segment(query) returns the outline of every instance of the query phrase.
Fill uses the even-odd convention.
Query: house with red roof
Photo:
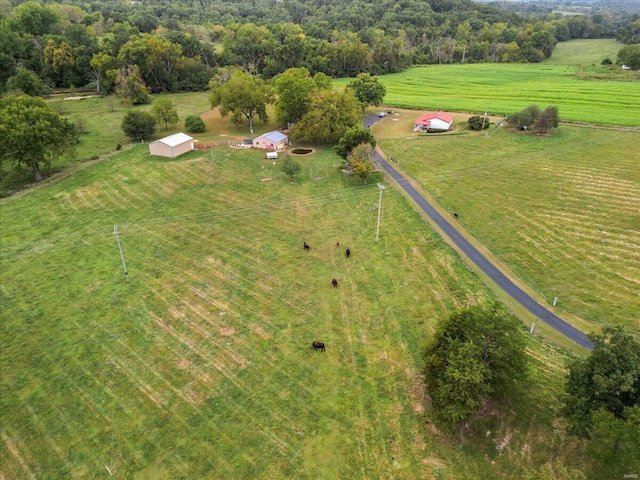
[[[453,115],[439,111],[437,112],[429,112],[426,114],[419,117],[414,123],[414,127],[413,131],[425,132],[438,131],[450,131],[453,120]]]

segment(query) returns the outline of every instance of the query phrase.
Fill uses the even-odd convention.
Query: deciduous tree
[[[334,147],[334,151],[341,157],[346,159],[349,154],[357,145],[364,144],[368,144],[374,149],[376,145],[376,139],[370,130],[366,129],[360,125],[355,125],[347,130],[339,140],[338,144]]]
[[[361,121],[361,113],[359,103],[351,89],[345,89],[342,93],[334,90],[317,90],[312,93],[309,109],[299,122],[291,128],[291,137],[315,143],[335,143],[347,130]]]
[[[373,172],[374,168],[373,164],[372,145],[366,143],[355,146],[346,158],[346,162],[347,168],[353,172],[358,177],[363,179],[363,183],[366,184],[368,176]]]
[[[506,396],[514,385],[527,373],[526,357],[524,351],[524,338],[520,321],[497,304],[487,306],[477,305],[455,312],[439,324],[425,351],[425,380],[428,393],[432,399],[433,416],[436,421],[448,426],[461,426],[477,413],[484,399]]]
[[[621,65],[625,65],[629,66],[632,70],[640,70],[640,44],[631,44],[621,48],[618,53],[617,59],[617,63]]]
[[[140,75],[140,71],[138,65],[130,65],[126,67],[118,69],[115,82],[116,84],[116,94],[126,102],[135,105],[147,103],[150,93],[149,89],[145,84]]]
[[[557,107],[549,106],[542,112],[533,126],[534,130],[539,133],[543,134],[548,132],[552,128],[557,128],[559,123],[558,111]]]
[[[281,74],[275,77],[274,82],[275,89],[278,95],[274,105],[276,119],[281,126],[286,127],[293,123],[298,122],[308,110],[310,99],[310,93],[316,88],[316,84],[306,68],[290,68]]]
[[[378,76],[372,76],[368,73],[361,73],[353,80],[348,83],[347,87],[352,89],[361,105],[363,114],[367,106],[373,105],[376,106],[381,104],[386,93],[386,88],[379,80]]]
[[[31,169],[37,182],[42,179],[42,167],[45,166],[45,175],[48,174],[52,161],[62,156],[73,156],[76,137],[75,129],[70,123],[51,110],[43,99],[25,95],[16,97],[12,96],[0,99],[0,160],[13,162],[24,165]]]
[[[640,344],[621,327],[606,327],[600,335],[594,334],[588,335],[594,344],[594,349],[586,360],[576,361],[569,369],[565,390],[562,413],[569,423],[569,432],[577,436],[588,437],[593,426],[592,413],[602,409],[613,414],[616,419],[624,419],[625,408],[640,406]]]
[[[247,73],[235,72],[228,81],[220,86],[215,88],[211,91],[210,98],[212,108],[220,106],[220,114],[224,117],[231,113],[231,118],[234,124],[241,126],[244,122],[245,118],[248,120],[250,131],[253,135],[253,119],[256,115],[262,122],[266,122],[268,118],[266,111],[266,105],[273,102],[273,93],[270,86],[266,85],[263,80],[254,77]]]
[[[155,119],[157,123],[164,123],[166,131],[170,125],[173,126],[179,121],[178,113],[171,100],[167,98],[159,98],[153,102],[151,109],[151,114]]]
[[[122,129],[127,136],[133,140],[141,140],[141,141],[155,133],[156,121],[154,117],[149,113],[137,110],[130,110],[125,115],[121,125]]]
[[[203,120],[199,116],[195,115],[190,115],[185,118],[185,122],[184,122],[186,130],[192,133],[199,133],[204,132],[206,126]]]

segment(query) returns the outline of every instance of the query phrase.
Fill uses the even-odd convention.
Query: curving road
[[[377,152],[373,152],[375,159],[420,208],[462,251],[472,261],[501,288],[528,311],[566,337],[589,350],[593,350],[593,344],[585,334],[563,320],[540,304],[508,278],[466,239],[462,236],[454,226],[450,223],[408,182],[406,178],[386,161]],[[377,114],[366,115],[364,126],[367,128],[380,119]]]

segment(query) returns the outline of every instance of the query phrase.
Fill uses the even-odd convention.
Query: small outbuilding
[[[256,148],[266,149],[276,151],[284,149],[288,143],[288,136],[278,131],[272,131],[253,139],[253,147]]]
[[[270,151],[266,153],[266,158],[269,159],[277,159],[278,157],[278,153],[275,151],[272,152]]]
[[[439,111],[437,112],[429,112],[426,114],[419,117],[414,123],[414,127],[413,131],[425,132],[436,131],[449,131],[453,122],[453,115]]]
[[[151,155],[170,158],[174,158],[189,151],[194,150],[194,138],[184,133],[180,132],[149,143],[149,151]]]

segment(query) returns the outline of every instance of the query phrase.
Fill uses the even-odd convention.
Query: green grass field
[[[531,341],[532,379],[502,412],[476,422],[463,443],[438,431],[430,423],[420,375],[422,347],[439,318],[460,306],[490,297],[485,286],[423,222],[403,197],[391,187],[384,194],[380,242],[375,242],[377,176],[365,187],[338,172],[339,159],[327,149],[301,159],[304,169],[297,182],[290,182],[259,152],[214,148],[214,159],[195,151],[176,160],[151,158],[144,146],[137,146],[49,184],[2,201],[0,381],[0,478],[132,478],[136,479],[431,478],[579,478],[585,460],[553,422],[567,356],[539,340]],[[129,274],[125,280],[112,225],[117,224]],[[325,341],[326,353],[312,351],[311,340]],[[354,254],[347,261],[342,250],[348,246]],[[310,252],[302,251],[303,240],[313,245]],[[334,276],[341,283],[336,290],[329,283]]]
[[[417,136],[411,132],[415,112],[401,112],[393,124],[389,118],[372,128],[385,152],[400,161],[401,167],[429,191],[447,211],[458,213],[460,222],[521,279],[551,304],[555,296],[559,299],[557,308],[560,313],[577,315],[599,325],[624,325],[640,334],[640,298],[637,293],[640,282],[640,218],[638,210],[640,203],[640,133],[615,130],[562,126],[549,137],[521,134],[505,128],[492,131],[489,137],[482,135]]]
[[[435,65],[414,67],[400,73],[379,77],[388,90],[384,100],[385,105],[404,108],[442,110],[465,112],[486,112],[503,115],[511,114],[535,103],[544,108],[550,105],[557,106],[561,120],[586,123],[635,127],[640,126],[640,81],[581,79],[577,77],[579,67],[553,64],[472,64],[468,65]],[[345,85],[349,79],[340,79],[336,84]],[[633,71],[628,79],[635,78]]]
[[[605,58],[609,58],[614,64],[616,61],[617,53],[625,45],[613,39],[579,39],[558,43],[554,49],[551,57],[543,62],[544,64],[567,65],[600,65]]]

